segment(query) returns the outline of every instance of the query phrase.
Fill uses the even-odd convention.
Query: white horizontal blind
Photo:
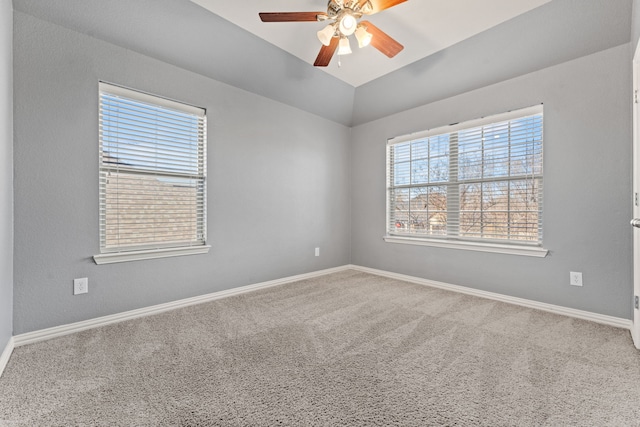
[[[389,141],[387,174],[388,180],[388,235],[522,243],[542,245],[543,141],[543,116],[542,105],[449,127],[428,131],[412,136],[395,138]]]
[[[102,253],[201,245],[206,244],[206,115],[203,109],[100,82],[100,105],[99,134],[100,156],[100,240]]]

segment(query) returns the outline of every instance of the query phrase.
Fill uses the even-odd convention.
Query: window
[[[99,158],[100,240],[101,255],[94,256],[96,263],[114,262],[206,252],[206,117],[203,109],[100,82]]]
[[[491,117],[391,139],[388,144],[387,187],[388,214],[387,241],[409,241],[462,242],[477,247],[481,244],[533,246],[541,247],[542,243],[543,139],[543,113],[542,105]]]

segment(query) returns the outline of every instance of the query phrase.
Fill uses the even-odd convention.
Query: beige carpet
[[[634,349],[628,331],[353,271],[347,271],[79,333],[16,349],[0,381],[0,426],[640,426],[640,353]]]

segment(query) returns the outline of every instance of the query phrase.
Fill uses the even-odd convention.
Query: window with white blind
[[[389,140],[387,156],[387,202],[388,208],[387,241],[483,250],[498,252],[543,256],[547,253],[542,248],[543,136],[543,109],[541,105],[507,113],[418,133]]]
[[[99,83],[99,192],[100,206],[99,221],[101,254],[94,257],[97,263],[105,263],[207,252],[206,242],[206,117],[204,109],[105,83]]]

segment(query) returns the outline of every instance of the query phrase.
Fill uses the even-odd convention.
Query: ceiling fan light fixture
[[[340,40],[337,54],[340,55],[344,55],[351,54],[352,52],[350,45],[349,39],[346,37],[342,37]]]
[[[363,26],[358,26],[358,27],[355,32],[355,36],[358,41],[359,48],[361,48],[365,47],[369,45],[372,39],[373,35],[367,31],[365,27]]]
[[[342,17],[339,22],[339,29],[342,35],[347,36],[351,35],[356,31],[357,25],[357,19],[350,13],[346,12]]]
[[[330,24],[323,29],[317,32],[318,39],[320,40],[323,45],[328,46],[330,45],[331,40],[335,33],[335,30],[334,25]]]

